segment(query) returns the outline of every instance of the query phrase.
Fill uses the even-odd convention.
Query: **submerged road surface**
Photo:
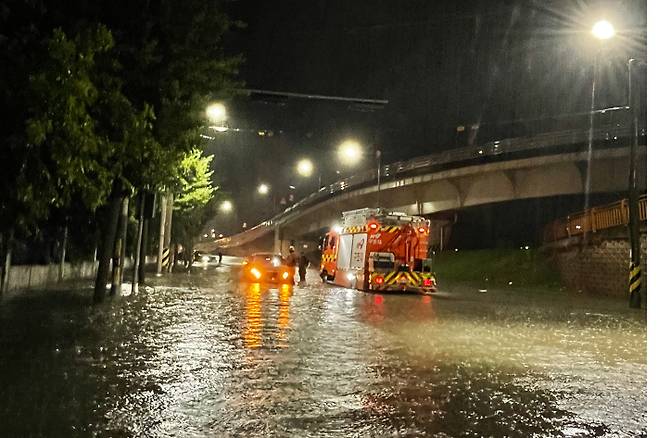
[[[309,286],[272,288],[234,283],[229,267],[159,278],[152,287],[134,296],[118,297],[98,307],[89,306],[91,290],[31,292],[0,302],[0,436],[136,436],[161,437],[234,436],[478,436],[640,436],[646,434],[646,313],[628,310],[625,301],[518,290],[448,290],[447,297],[376,295],[319,284],[313,272]]]

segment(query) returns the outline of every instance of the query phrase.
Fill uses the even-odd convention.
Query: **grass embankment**
[[[559,273],[551,268],[546,256],[533,249],[488,249],[486,250],[472,250],[448,251],[436,254],[433,259],[433,270],[437,276],[439,281],[473,283],[480,285],[488,284],[492,286],[504,285],[525,286],[560,287]]]

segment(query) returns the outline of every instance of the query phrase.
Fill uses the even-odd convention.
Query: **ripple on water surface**
[[[460,293],[447,300],[420,296],[375,295],[313,283],[305,287],[239,285],[224,271],[173,277],[174,286],[156,285],[155,289],[92,308],[82,292],[33,293],[0,303],[0,338],[3,354],[0,360],[0,436],[90,436],[215,436],[219,435],[334,436],[634,436],[646,433],[646,321],[643,315],[626,311],[624,303],[567,297],[529,297],[491,290],[488,294]]]

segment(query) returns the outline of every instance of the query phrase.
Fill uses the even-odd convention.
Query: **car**
[[[255,253],[245,258],[241,271],[241,276],[244,281],[260,283],[294,284],[294,280],[295,270],[294,266],[287,266],[284,259],[280,254],[268,253]]]
[[[193,266],[200,267],[204,267],[208,266],[219,265],[220,261],[219,256],[215,254],[195,252],[193,262]]]

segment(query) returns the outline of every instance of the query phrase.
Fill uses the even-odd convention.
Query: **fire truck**
[[[368,291],[415,292],[424,293],[436,291],[436,280],[431,271],[431,264],[427,256],[430,221],[424,218],[378,208],[365,208],[343,212],[341,224],[334,227],[326,234],[321,244],[322,258],[320,271],[323,281],[330,281],[338,285]]]

